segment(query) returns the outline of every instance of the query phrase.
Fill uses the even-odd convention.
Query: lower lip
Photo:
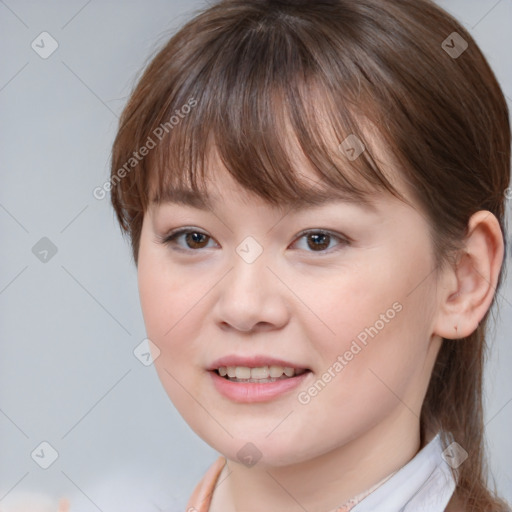
[[[311,372],[307,371],[297,376],[265,383],[250,383],[234,382],[222,377],[215,371],[210,371],[210,373],[217,391],[232,401],[240,403],[264,402],[269,401],[299,386]]]

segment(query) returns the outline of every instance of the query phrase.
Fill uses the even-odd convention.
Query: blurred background
[[[4,49],[0,71],[0,236],[0,510],[9,510],[24,492],[45,494],[51,501],[66,495],[72,502],[72,512],[101,511],[182,511],[194,487],[218,454],[190,430],[165,394],[152,366],[145,366],[140,345],[146,336],[139,304],[135,269],[127,242],[121,236],[107,197],[96,199],[92,190],[108,181],[110,152],[119,116],[138,75],[158,48],[206,2],[198,0],[148,0],[144,1],[56,0],[48,1],[0,0],[0,41]],[[512,503],[512,373],[512,283],[508,276],[500,293],[490,337],[493,348],[488,363],[486,386],[486,427],[492,473],[501,494]],[[491,63],[512,108],[512,0],[439,0],[439,4],[458,18],[474,37]]]

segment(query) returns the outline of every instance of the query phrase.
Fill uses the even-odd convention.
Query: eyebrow
[[[216,204],[221,203],[221,198],[210,195],[206,196],[190,189],[184,188],[166,188],[151,199],[151,203],[156,205],[165,204],[177,204],[190,207],[204,211],[212,210]],[[292,211],[310,209],[331,203],[340,201],[355,205],[376,212],[377,209],[374,203],[370,201],[368,197],[357,197],[348,193],[335,190],[323,190],[314,195],[312,200],[301,197],[285,204],[283,206]]]

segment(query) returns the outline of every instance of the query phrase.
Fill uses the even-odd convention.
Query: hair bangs
[[[198,103],[173,129],[168,130],[148,160],[147,173],[151,188],[149,202],[163,202],[169,190],[190,190],[207,202],[207,183],[220,162],[241,186],[276,207],[283,207],[318,203],[328,196],[363,202],[374,192],[384,189],[397,193],[372,156],[376,137],[365,137],[364,123],[370,117],[364,110],[375,112],[369,94],[363,95],[359,78],[353,71],[345,73],[346,80],[334,89],[330,78],[321,72],[330,63],[317,61],[295,34],[285,31],[266,30],[258,25],[241,37],[234,28],[231,37],[239,41],[228,60],[223,57],[224,47],[230,43],[229,37],[208,50],[208,63],[198,60],[199,71],[188,70],[193,77],[165,107],[156,122],[169,117],[172,112],[179,112],[191,97]],[[275,52],[277,46],[283,51]]]

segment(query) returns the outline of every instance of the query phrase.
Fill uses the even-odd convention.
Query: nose
[[[223,330],[232,330],[244,332],[268,331],[282,328],[289,320],[290,310],[289,291],[274,269],[270,268],[268,261],[262,256],[252,263],[247,263],[235,253],[233,267],[219,284],[218,299],[214,308],[216,321]]]

